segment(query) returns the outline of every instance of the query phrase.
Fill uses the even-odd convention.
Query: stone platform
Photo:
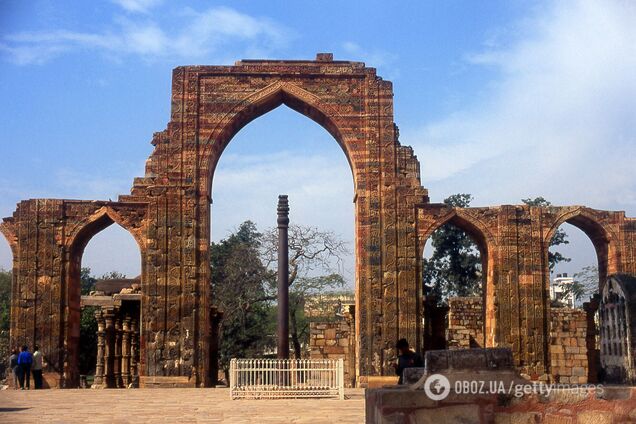
[[[347,389],[345,401],[333,399],[245,400],[231,400],[229,389],[217,388],[213,389],[114,389],[99,390],[81,389],[26,391],[5,390],[0,392],[0,423],[156,423],[248,423],[252,424],[283,423],[364,423],[364,397],[362,389]]]
[[[440,401],[431,400],[423,390],[411,390],[405,387],[401,388],[367,389],[366,394],[366,423],[381,424],[413,423],[424,424],[460,423],[465,424],[484,424],[488,423],[503,424],[591,424],[636,423],[636,388],[621,386],[607,387],[600,389],[591,389],[584,391],[569,389],[556,389],[548,394],[531,394],[520,397],[491,394],[477,395],[458,395],[451,392],[448,397]]]

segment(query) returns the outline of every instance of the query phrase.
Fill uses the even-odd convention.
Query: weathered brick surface
[[[448,316],[447,343],[449,349],[462,349],[484,347],[484,324],[483,301],[481,297],[453,297],[448,300],[449,307]]]
[[[448,222],[464,230],[473,237],[479,247],[483,262],[485,281],[485,346],[511,347],[517,364],[534,379],[547,374],[549,366],[549,305],[548,287],[550,279],[547,256],[551,238],[560,225],[566,222],[578,227],[589,236],[595,248],[599,261],[600,281],[605,281],[608,275],[622,273],[633,275],[636,271],[636,219],[626,218],[624,212],[601,211],[581,206],[561,207],[532,207],[525,205],[507,205],[495,207],[471,208],[453,208],[443,204],[426,204],[419,207],[417,227],[419,251],[423,254],[425,242],[436,229]]]
[[[588,325],[586,311],[567,308],[552,308],[550,312],[550,358],[551,374],[557,382],[569,384],[582,384],[587,383],[588,375],[587,330]]]
[[[457,224],[476,237],[486,264],[485,346],[511,346],[517,362],[533,375],[545,374],[549,359],[547,326],[548,290],[547,250],[551,236],[563,221],[577,225],[590,235],[598,253],[601,276],[617,272],[636,274],[636,221],[619,212],[604,212],[583,207],[541,208],[523,206],[459,209],[429,203],[427,190],[421,186],[418,161],[411,147],[401,146],[393,117],[393,84],[378,77],[375,70],[357,62],[332,61],[324,54],[315,61],[242,61],[233,66],[187,66],[174,69],[172,79],[171,117],[166,129],[153,135],[154,150],[147,161],[145,175],[134,180],[132,191],[115,202],[76,201],[43,199],[22,201],[13,216],[0,225],[14,255],[11,343],[39,343],[48,355],[50,372],[58,373],[63,385],[75,386],[79,309],[79,272],[82,250],[91,237],[114,221],[132,233],[140,247],[142,262],[142,305],[141,376],[172,377],[199,386],[209,384],[210,309],[209,280],[210,196],[214,170],[223,150],[240,128],[283,103],[317,122],[333,135],[349,160],[355,187],[356,323],[356,376],[391,375],[395,340],[404,336],[415,346],[422,346],[420,263],[425,240],[445,221]]]
[[[351,322],[341,321],[324,323],[310,322],[310,359],[343,359],[344,365],[344,379],[346,387],[355,387],[355,333]]]

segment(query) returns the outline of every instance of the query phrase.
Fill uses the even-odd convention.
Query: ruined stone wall
[[[440,401],[431,400],[423,390],[369,389],[365,392],[365,422],[369,424],[410,423],[526,423],[562,423],[566,424],[603,423],[624,423],[633,422],[636,418],[636,387],[604,387],[600,389],[591,388],[587,390],[575,391],[564,389],[554,389],[550,394],[508,395],[456,395],[451,392],[450,396]]]
[[[346,387],[355,387],[356,376],[355,375],[355,333],[350,322],[344,321],[339,321],[335,322],[310,322],[310,359],[343,359],[344,365],[344,379]]]
[[[140,245],[142,259],[146,205],[142,203],[130,203],[37,199],[20,202],[14,215],[3,222],[3,233],[15,234],[11,312],[11,345],[39,345],[48,365],[43,373],[48,385],[52,387],[77,387],[79,380],[77,365],[80,311],[80,263],[85,246],[96,233],[116,222],[130,232]]]
[[[13,216],[0,225],[14,255],[11,343],[38,343],[50,352],[50,371],[72,386],[77,378],[76,369],[79,306],[78,278],[82,250],[91,237],[115,221],[133,234],[142,251],[142,294],[141,375],[170,386],[170,378],[181,385],[204,386],[211,384],[209,258],[211,198],[214,171],[224,149],[244,125],[283,104],[322,125],[342,148],[350,164],[354,183],[356,280],[355,376],[393,375],[394,342],[404,336],[415,346],[422,346],[421,263],[425,241],[435,229],[447,222],[460,226],[475,238],[484,259],[485,289],[484,346],[511,347],[517,365],[534,378],[546,374],[549,362],[548,271],[547,253],[552,235],[563,221],[577,226],[589,235],[598,253],[601,278],[614,273],[636,274],[636,221],[619,212],[599,211],[579,206],[545,208],[508,205],[496,207],[457,209],[429,203],[428,192],[421,186],[419,163],[412,149],[399,143],[399,131],[393,120],[393,85],[378,76],[375,69],[358,62],[334,61],[330,54],[320,54],[315,61],[250,60],[237,62],[234,66],[189,66],[175,68],[172,77],[171,116],[166,129],[153,135],[154,150],[146,163],[145,175],[134,180],[130,194],[120,196],[117,202],[53,200],[23,200]]]
[[[586,233],[595,247],[599,262],[600,281],[604,283],[606,275],[621,272],[632,274],[636,272],[636,226],[633,219],[625,217],[624,212],[601,211],[579,206],[567,207],[532,207],[525,205],[456,209],[443,204],[426,204],[419,208],[417,228],[419,249],[421,255],[426,241],[436,229],[447,223],[453,224],[467,232],[478,245],[483,261],[485,280],[485,346],[511,347],[517,366],[533,378],[547,378],[549,359],[549,283],[550,279],[547,254],[552,236],[561,224],[566,222],[576,226]]]
[[[570,384],[582,384],[588,382],[588,370],[587,331],[588,324],[586,312],[578,309],[562,308],[552,308],[550,314],[550,356],[551,374],[555,382]]]
[[[448,314],[447,345],[449,349],[462,349],[484,347],[484,324],[483,301],[481,297],[454,297],[448,299],[449,310]]]

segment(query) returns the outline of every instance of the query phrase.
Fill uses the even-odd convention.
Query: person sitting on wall
[[[418,353],[410,349],[409,342],[403,338],[396,343],[396,347],[398,354],[397,362],[393,364],[396,373],[399,377],[398,384],[403,384],[403,372],[405,368],[419,367],[423,367],[424,365],[422,358]]]
[[[24,390],[24,384],[26,378],[26,386],[27,390],[30,390],[30,381],[31,365],[33,361],[32,354],[28,350],[28,346],[24,345],[18,357],[18,364],[21,370],[20,376],[20,384],[21,390]]]

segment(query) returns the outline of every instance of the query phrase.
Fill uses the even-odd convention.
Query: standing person
[[[18,360],[19,350],[16,348],[14,348],[10,357],[10,368],[13,375],[14,384],[14,388],[16,391],[19,387],[19,371]]]
[[[35,345],[34,348],[32,368],[33,377],[34,383],[34,387],[36,390],[42,388],[42,372],[43,358],[42,354],[38,345]]]
[[[396,348],[398,352],[398,358],[397,363],[393,364],[396,373],[399,377],[398,384],[403,384],[403,373],[404,369],[414,367],[423,367],[424,365],[422,358],[419,354],[410,349],[409,342],[404,338],[399,340],[396,344]]]
[[[24,390],[24,384],[26,378],[26,384],[27,390],[30,390],[30,381],[31,367],[33,360],[32,354],[28,350],[28,346],[24,345],[21,352],[18,357],[18,364],[21,370],[20,377],[20,384],[21,390]]]

